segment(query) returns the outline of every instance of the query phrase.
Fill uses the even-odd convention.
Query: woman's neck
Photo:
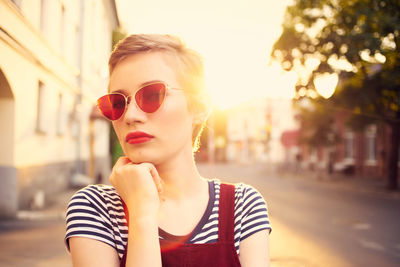
[[[156,165],[156,168],[163,182],[163,196],[168,199],[175,200],[183,199],[189,196],[193,196],[201,192],[206,183],[204,178],[200,175],[195,164],[191,150],[189,156],[187,151],[185,155],[183,152],[182,155],[172,158],[162,164]]]

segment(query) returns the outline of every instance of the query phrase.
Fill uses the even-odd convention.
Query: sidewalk
[[[49,197],[44,208],[40,210],[30,211],[19,211],[16,218],[9,220],[0,220],[0,265],[5,267],[8,266],[21,266],[44,267],[56,266],[59,267],[71,267],[72,263],[69,255],[64,245],[65,225],[65,213],[68,202],[70,198],[77,189],[69,189]]]
[[[63,191],[54,195],[48,196],[46,203],[44,208],[39,210],[22,210],[18,211],[17,216],[17,220],[34,220],[39,219],[43,220],[60,219],[65,220],[65,214],[69,200],[72,196],[78,189],[67,189]]]

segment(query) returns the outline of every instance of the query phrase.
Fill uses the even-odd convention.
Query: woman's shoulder
[[[236,183],[230,183],[224,182],[218,179],[211,179],[210,181],[214,183],[214,187],[219,191],[221,184],[229,184],[234,185],[235,189],[235,198],[246,198],[253,195],[261,196],[261,194],[256,188],[251,185],[242,182]]]
[[[112,203],[116,204],[122,202],[117,192],[114,187],[108,185],[100,184],[91,184],[87,186],[78,190],[71,198],[70,203],[75,202],[88,202],[100,204],[107,204]]]
[[[252,234],[260,230],[266,229],[271,230],[271,228],[269,220],[267,204],[263,196],[256,188],[251,185],[241,182],[237,183],[234,183],[235,189],[235,240],[242,240],[246,238]],[[212,180],[213,184],[214,183],[216,194],[219,195],[219,191],[221,184],[225,183],[217,179]],[[247,229],[243,234],[242,229]],[[236,244],[238,250],[239,243]]]
[[[69,250],[69,238],[73,236],[81,236],[91,238],[105,243],[117,249],[120,257],[122,257],[122,248],[124,244],[121,240],[127,239],[126,233],[127,231],[126,221],[121,199],[114,188],[107,185],[97,184],[95,185],[89,185],[77,191],[72,197],[69,202],[66,214],[66,230],[65,243]]]

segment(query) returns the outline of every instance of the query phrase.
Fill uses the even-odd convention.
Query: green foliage
[[[124,39],[127,35],[126,31],[122,28],[117,28],[113,30],[112,35],[112,48],[114,48],[114,47],[120,40]]]
[[[389,124],[400,119],[400,13],[400,1],[390,0],[352,0],[327,0],[323,1],[303,0],[295,0],[293,5],[288,7],[282,34],[276,43],[272,54],[273,58],[282,62],[282,66],[289,70],[296,69],[297,66],[304,66],[307,59],[313,58],[320,62],[307,78],[306,87],[310,90],[315,90],[313,83],[316,75],[327,72],[339,74],[341,79],[335,95],[330,101],[343,108],[359,111],[351,114],[364,116],[363,121],[368,124],[378,120],[382,120]],[[344,69],[343,61],[352,68]]]
[[[357,0],[353,1],[343,0],[320,1],[304,0],[296,0],[294,5],[288,7],[281,37],[275,44],[272,55],[276,59],[281,61],[283,66],[288,70],[293,69],[296,63],[304,64],[308,58],[317,58],[320,62],[308,79],[313,80],[318,73],[332,72],[339,73],[345,71],[337,64],[337,60],[345,61],[353,66],[352,72],[356,73],[362,87],[369,85],[363,94],[372,92],[371,96],[380,98],[369,98],[373,101],[378,100],[378,108],[384,107],[383,116],[394,117],[387,112],[399,110],[400,62],[400,1]],[[382,107],[381,98],[385,98],[387,105]],[[347,85],[343,80],[341,86],[346,87]],[[385,83],[375,83],[381,80]]]
[[[320,98],[320,101],[314,103],[312,107],[313,108],[301,107],[301,103],[297,103],[297,109],[299,109],[301,114],[298,119],[302,126],[303,131],[301,132],[300,139],[300,144],[306,144],[312,147],[330,146],[334,145],[339,141],[340,141],[339,137],[336,133],[334,128],[335,113],[331,111],[333,110],[330,104]]]
[[[316,142],[328,144],[327,135],[327,127],[321,118],[326,117],[326,121],[330,120],[329,114],[321,113],[321,106],[333,110],[346,110],[349,115],[349,126],[357,130],[371,123],[382,123],[387,125],[393,130],[391,139],[395,148],[389,154],[391,180],[397,173],[397,164],[400,133],[400,0],[293,0],[293,4],[287,8],[283,26],[283,32],[275,44],[272,53],[272,59],[279,61],[286,70],[292,70],[307,69],[307,60],[312,59],[317,60],[316,67],[298,81],[298,87],[310,90],[315,90],[313,82],[316,76],[323,73],[336,73],[339,77],[339,82],[334,96],[325,101],[320,98],[311,101],[316,114],[311,115],[310,111],[301,110],[302,117],[308,119],[310,127],[315,127],[313,136],[308,135],[309,141],[321,135],[325,136],[325,142]],[[301,99],[304,95],[299,94],[297,99]]]
[[[124,153],[121,146],[119,142],[116,134],[113,128],[114,127],[111,127],[110,136],[110,147],[112,158],[112,165],[110,166],[114,166],[119,157],[123,156]]]

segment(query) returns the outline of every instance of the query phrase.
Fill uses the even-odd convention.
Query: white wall
[[[8,39],[0,38],[0,52],[1,58],[0,67],[7,76],[14,95],[15,128],[14,135],[15,166],[19,168],[24,166],[41,165],[56,162],[75,161],[77,153],[76,128],[70,117],[73,113],[75,99],[81,85],[83,92],[82,104],[79,108],[78,114],[82,124],[80,154],[82,160],[89,160],[89,116],[96,99],[106,91],[107,75],[101,70],[107,70],[107,61],[111,48],[111,30],[116,27],[114,16],[104,4],[110,1],[80,0],[63,1],[59,0],[47,0],[48,5],[46,30],[42,33],[40,25],[41,0],[21,0],[21,11],[10,1],[0,0],[0,27],[12,36]],[[106,157],[108,153],[108,123],[100,121],[96,125],[96,145],[95,152],[97,157]],[[38,88],[40,80],[45,84],[45,99],[43,116],[45,132],[36,132],[37,118]],[[83,58],[79,52],[80,30],[84,30]],[[62,4],[65,10],[64,27],[61,27],[61,16]],[[85,25],[80,25],[80,10],[84,10]],[[62,107],[61,118],[58,114],[60,93],[62,97]],[[60,118],[64,130],[61,135],[57,130]],[[79,83],[79,67],[83,66],[82,82]],[[93,37],[91,42],[86,41],[89,36]],[[61,29],[65,29],[63,38]]]
[[[9,142],[14,139],[13,133],[14,135],[14,102],[12,98],[0,98],[0,133],[1,131],[0,146],[1,150],[0,157],[0,165],[7,166],[12,166],[14,163],[14,151],[13,142]],[[0,87],[2,86],[0,83]]]
[[[235,161],[235,160],[242,161],[254,160],[259,161],[267,161],[273,163],[282,162],[285,158],[285,152],[280,140],[281,134],[286,130],[297,129],[297,124],[294,119],[294,112],[292,108],[292,104],[290,99],[277,99],[257,98],[242,104],[234,108],[229,111],[227,129],[228,138],[227,153],[228,160]],[[266,116],[267,113],[271,114],[271,138],[268,144],[268,153],[265,149],[264,141],[265,142],[267,133],[266,129],[267,125]],[[253,145],[249,144],[249,140],[254,140]],[[242,145],[238,145],[239,141]]]
[[[292,100],[288,99],[274,99],[269,102],[271,107],[271,112],[272,126],[270,146],[271,150],[270,157],[270,161],[273,163],[279,163],[284,162],[286,157],[285,150],[281,142],[281,136],[284,131],[298,129],[298,123],[294,120],[295,112],[292,106]]]

